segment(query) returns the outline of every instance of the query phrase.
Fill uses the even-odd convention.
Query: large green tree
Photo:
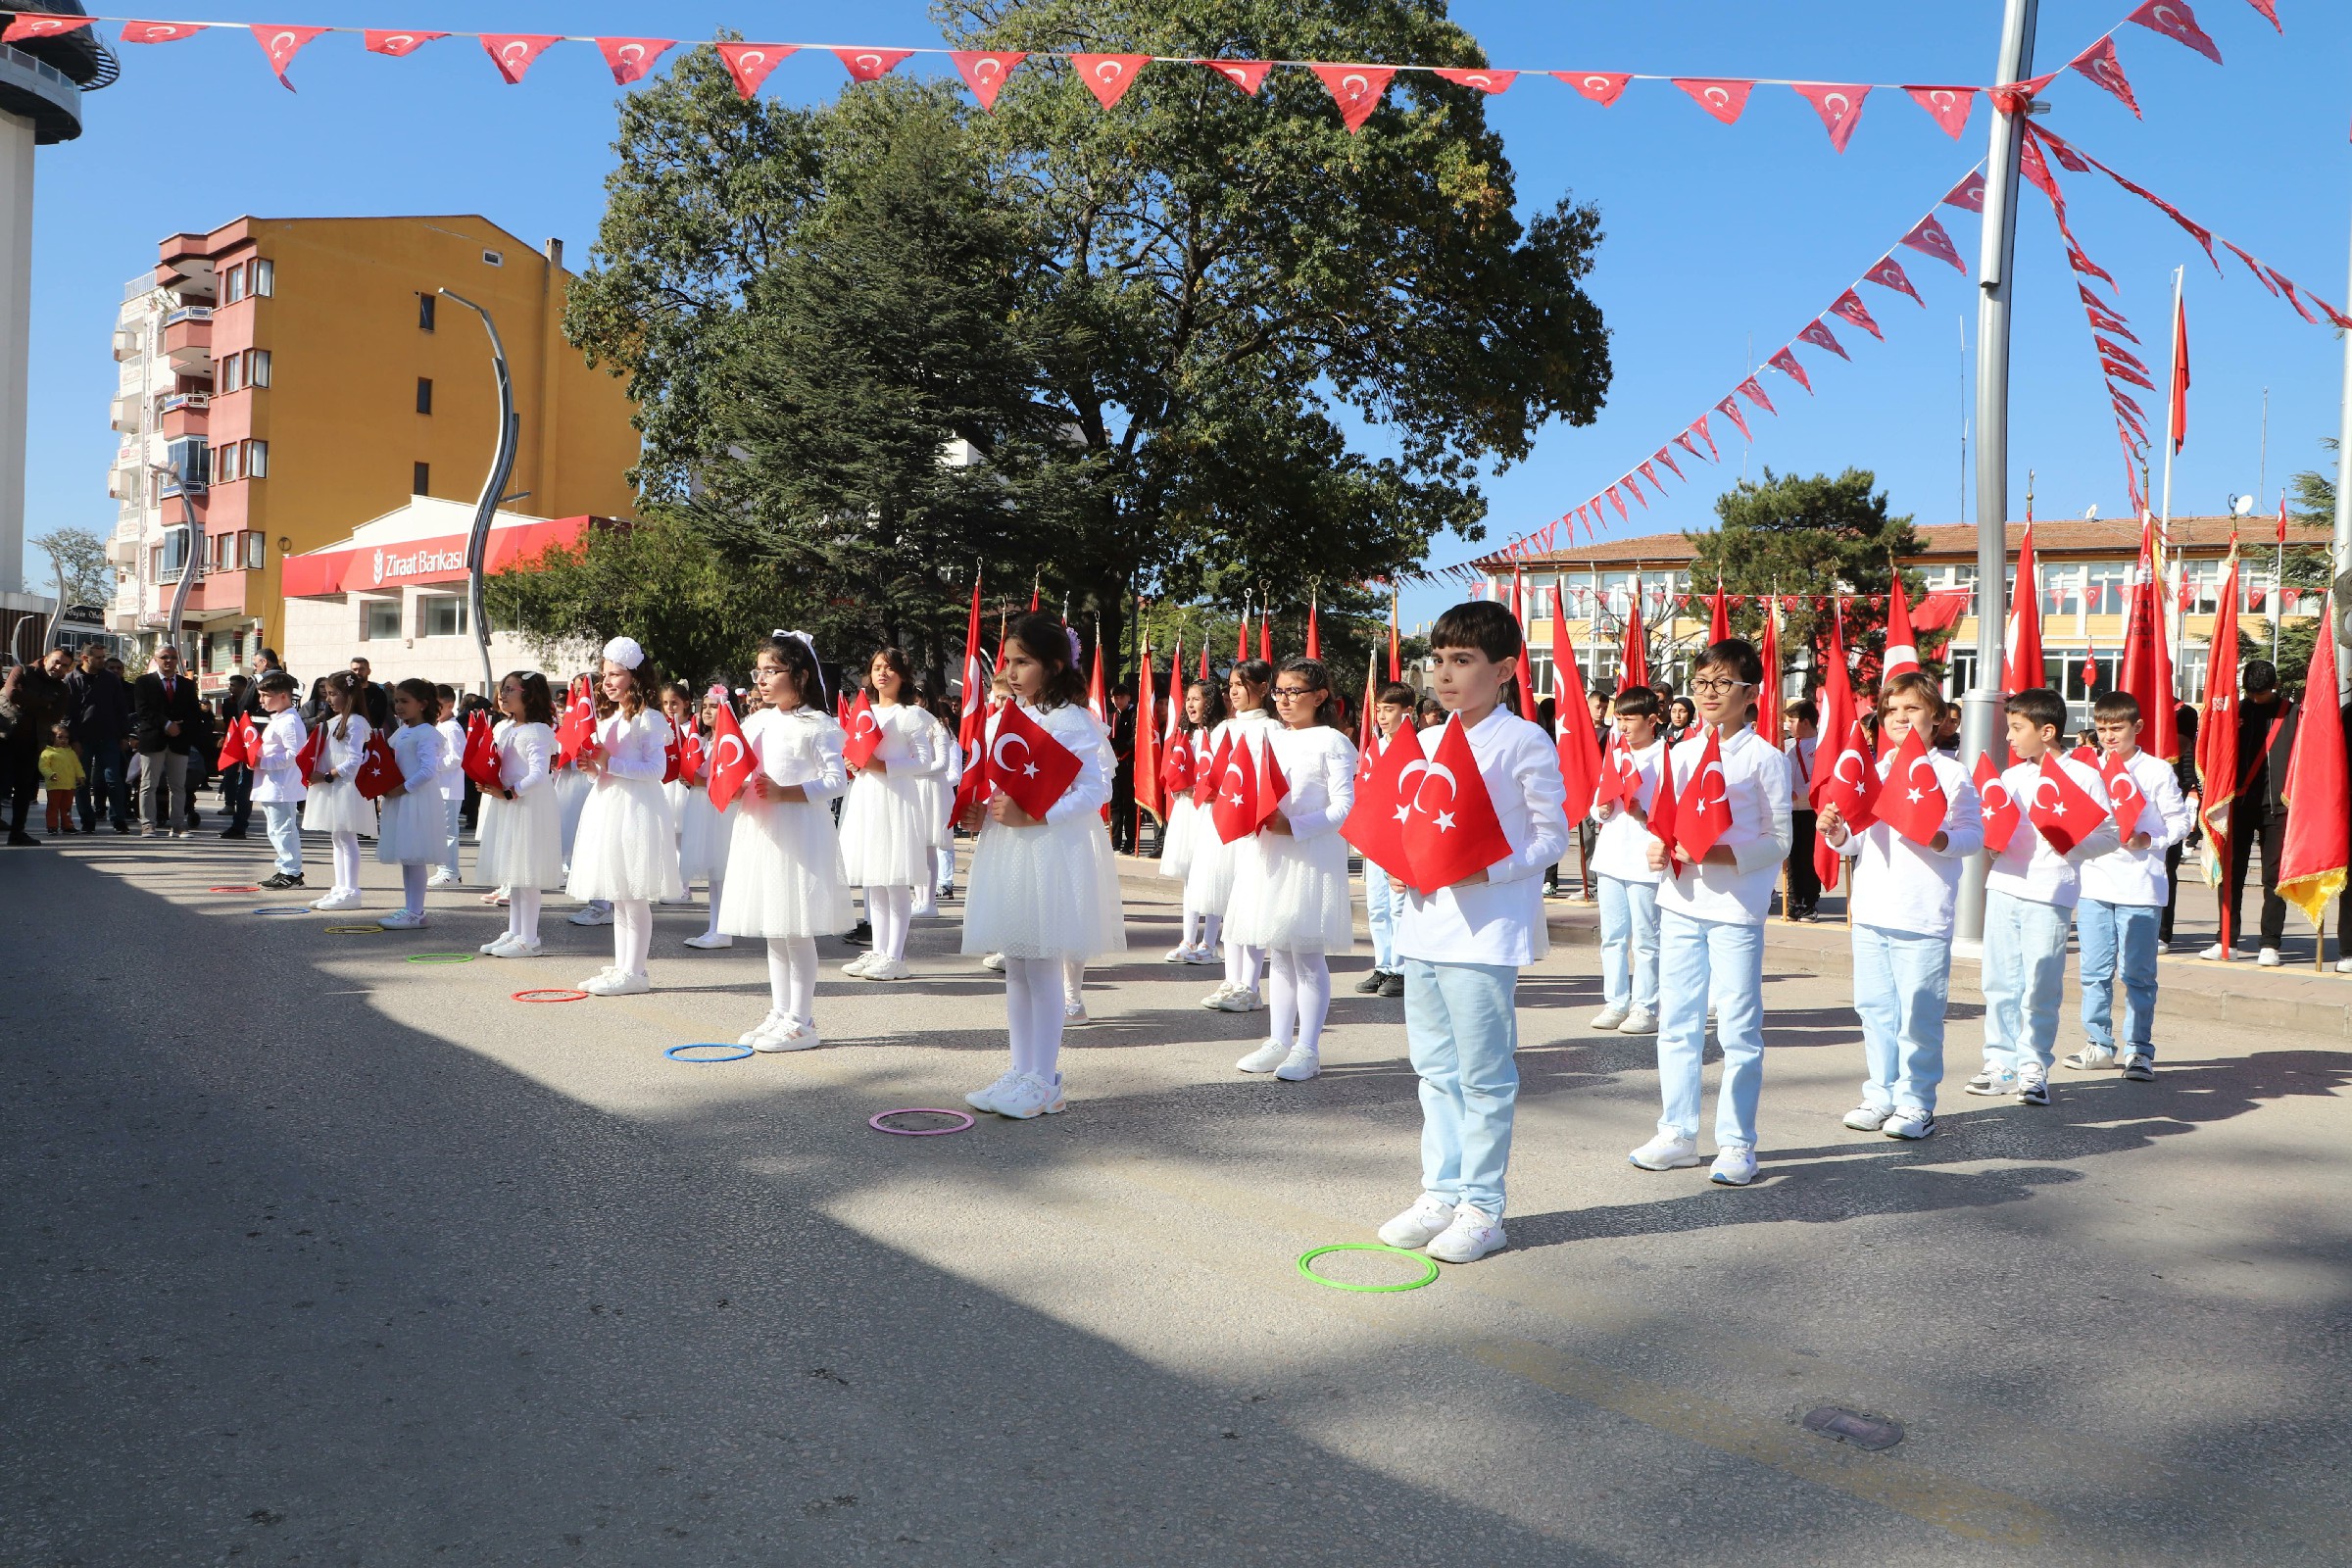
[[[35,593],[54,588],[59,573],[63,574],[65,607],[107,605],[115,591],[115,574],[106,555],[106,541],[93,530],[62,526],[30,541],[46,554],[51,570],[45,574],[35,567],[26,587]]]

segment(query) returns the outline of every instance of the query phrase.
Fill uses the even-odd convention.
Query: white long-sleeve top
[[[1948,939],[1952,935],[1958,884],[1966,859],[1984,847],[1984,825],[1980,800],[1966,768],[1944,753],[1931,751],[1927,755],[1948,806],[1940,829],[1948,841],[1941,853],[1915,843],[1882,821],[1859,833],[1849,833],[1837,852],[1857,861],[1851,885],[1853,922],[1879,929]],[[1877,763],[1884,780],[1894,760],[1891,752]],[[1899,787],[1888,779],[1886,789]]]
[[[843,755],[844,733],[836,719],[814,708],[805,705],[787,710],[768,708],[757,710],[744,721],[743,731],[765,776],[779,786],[801,785],[810,802],[826,801],[845,793],[849,779]]]
[[[666,769],[666,749],[672,731],[666,717],[649,707],[630,716],[625,710],[617,709],[594,728],[594,740],[604,753],[595,785],[603,789],[615,779],[649,780],[659,785]]]
[[[1638,806],[1644,816],[1639,817],[1612,802],[1593,806],[1591,818],[1601,825],[1592,852],[1591,868],[1593,873],[1629,883],[1656,884],[1663,874],[1648,865],[1647,847],[1653,840],[1644,819],[1655,799],[1665,748],[1664,741],[1654,739],[1649,745],[1630,754],[1638,775]]]
[[[2119,841],[2111,816],[2111,801],[2096,770],[2085,763],[2060,757],[2057,765],[2093,801],[2100,812],[2096,829],[2079,841],[2074,850],[2062,857],[2043,838],[2029,813],[2034,788],[2040,777],[2039,760],[2014,763],[2000,777],[2019,813],[2018,826],[2007,847],[1992,859],[1986,888],[2026,901],[2071,909],[2079,901],[2082,863],[2116,849]]]
[[[1269,739],[1289,786],[1279,806],[1296,839],[1305,841],[1335,833],[1353,808],[1357,750],[1346,734],[1325,724],[1302,729],[1277,728]]]
[[[1081,767],[1060,798],[1048,808],[1043,821],[1054,824],[1082,813],[1098,814],[1109,803],[1112,780],[1106,733],[1083,705],[1064,705],[1044,710],[1022,704],[1026,715],[1077,758]],[[987,742],[992,754],[1002,717],[1001,711],[988,719]]]
[[[2162,907],[2168,899],[2167,850],[2187,838],[2193,821],[2172,765],[2136,748],[2124,764],[2141,793],[2142,806],[2132,834],[2120,834],[2116,849],[2081,863],[2081,894],[2107,904]],[[2136,851],[2124,847],[2124,841],[2142,831],[2150,836],[2149,846]]]
[[[873,756],[886,764],[887,774],[910,777],[938,777],[944,770],[947,760],[942,726],[937,718],[918,705],[905,703],[873,706],[870,710],[882,737]]]
[[[297,710],[291,706],[271,715],[264,731],[258,778],[251,796],[258,803],[298,803],[306,798],[307,788],[297,757],[310,735]]]
[[[502,784],[518,799],[532,790],[550,787],[556,747],[552,728],[545,723],[502,720],[494,734]]]
[[[321,720],[327,737],[322,750],[321,760],[335,780],[346,782],[355,779],[373,730],[365,716],[355,712],[340,718],[329,714]],[[336,731],[339,724],[345,724],[348,719],[344,734],[338,738]]]
[[[1565,789],[1554,745],[1539,726],[1498,708],[1465,733],[1511,854],[1487,868],[1487,883],[1447,887],[1426,895],[1407,889],[1396,931],[1396,953],[1422,961],[1521,967],[1540,959],[1549,951],[1541,874],[1559,860],[1566,848]],[[1446,728],[1436,724],[1415,736],[1425,756],[1434,757]]]
[[[409,794],[437,796],[437,786],[443,763],[443,740],[437,728],[431,723],[401,724],[390,733],[389,741],[400,774],[403,788]]]
[[[1809,793],[1811,773],[1819,742],[1818,737],[1799,737],[1786,743],[1783,749],[1790,772],[1790,796],[1792,812],[1812,812],[1814,808]]]
[[[1720,743],[1721,763],[1732,822],[1716,842],[1734,853],[1735,864],[1730,866],[1685,863],[1679,876],[1661,876],[1658,895],[1659,909],[1720,923],[1762,925],[1792,839],[1788,760],[1779,747],[1746,727]],[[1678,808],[1706,747],[1702,734],[1674,746],[1670,760],[1678,790]]]
[[[442,719],[434,726],[441,738],[443,760],[437,782],[441,799],[447,802],[462,802],[465,794],[466,780],[463,763],[466,735],[465,726],[454,717]]]

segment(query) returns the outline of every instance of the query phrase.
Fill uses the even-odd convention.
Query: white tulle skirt
[[[554,773],[553,792],[558,807],[562,855],[566,866],[572,859],[577,833],[587,800],[593,789],[592,779],[575,767],[564,767]]]
[[[674,782],[664,787],[678,829],[678,855],[681,879],[688,884],[709,883],[714,875],[723,877],[730,847],[731,822],[711,807],[707,788],[693,788]]]
[[[377,804],[361,796],[354,782],[338,778],[324,784],[313,784],[304,804],[301,826],[307,831],[325,833],[347,832],[370,836],[378,831]]]
[[[1017,828],[990,821],[979,836],[968,877],[961,952],[974,956],[998,953],[1024,959],[1087,958],[1127,950],[1117,869],[1105,827],[1094,812],[1057,822]]]
[[[930,846],[939,849],[953,849],[955,835],[952,814],[955,791],[949,780],[938,776],[926,776],[917,781],[916,790]]]
[[[1159,876],[1184,882],[1187,878],[1197,851],[1199,835],[1203,823],[1203,813],[1187,793],[1178,797],[1169,809],[1162,836],[1162,851],[1159,861]]]
[[[608,772],[591,785],[572,849],[566,894],[578,900],[652,901],[680,898],[684,890],[679,874],[673,825],[660,781],[624,778]]]
[[[848,883],[852,887],[916,887],[926,884],[931,875],[929,852],[937,841],[937,831],[927,815],[929,805],[917,777],[860,772],[850,786],[840,821],[841,858]]]
[[[828,803],[757,801],[745,796],[730,809],[733,817],[718,914],[720,932],[746,938],[814,937],[842,933],[853,924],[852,902]]]
[[[1186,878],[1184,905],[1197,913],[1226,915],[1234,887],[1236,867],[1236,846],[1226,844],[1217,833],[1210,808],[1196,808],[1193,849]]]
[[[543,890],[564,884],[561,808],[553,786],[540,786],[512,801],[485,792],[481,800],[475,880],[489,886]]]
[[[437,790],[412,791],[378,803],[376,859],[385,864],[439,864],[447,854],[447,816]]]
[[[1233,846],[1234,881],[1223,929],[1225,941],[1273,950],[1343,955],[1351,950],[1353,930],[1353,906],[1348,868],[1348,847],[1335,832],[1304,840],[1261,832]]]

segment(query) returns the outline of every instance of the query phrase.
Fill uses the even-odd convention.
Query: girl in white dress
[[[1165,956],[1164,962],[1203,965],[1216,962],[1221,915],[1197,907],[1188,877],[1204,834],[1213,837],[1206,810],[1196,800],[1197,774],[1208,765],[1208,753],[1200,747],[1224,717],[1223,696],[1214,682],[1200,679],[1188,685],[1176,728],[1191,758],[1191,766],[1181,778],[1183,788],[1169,804],[1159,875],[1185,884],[1181,942]]]
[[[1004,956],[1011,1067],[993,1084],[965,1097],[973,1107],[1021,1120],[1061,1110],[1065,1104],[1058,1059],[1063,1025],[1065,964],[1126,948],[1116,869],[1100,814],[1112,785],[1065,632],[1051,614],[1030,613],[1014,624],[1004,648],[1004,672],[1024,713],[1080,760],[1077,775],[1040,820],[1001,790],[966,813],[965,826],[981,830],[966,894],[963,953]],[[1009,708],[991,719],[987,733],[990,749],[997,747]]]
[[[706,932],[683,939],[687,947],[703,950],[731,949],[734,938],[720,931],[718,923],[732,820],[711,807],[708,781],[713,764],[710,751],[716,705],[727,700],[725,686],[713,686],[696,710],[685,686],[673,682],[664,692],[664,707],[683,734],[693,737],[701,755],[690,777],[682,760],[681,776],[664,787],[678,825],[678,850],[681,880],[690,890],[697,881],[706,884],[709,906]]]
[[[477,878],[509,890],[508,932],[479,949],[488,956],[506,958],[535,957],[542,952],[538,929],[544,889],[564,883],[562,815],[554,785],[554,700],[545,676],[535,671],[514,671],[503,679],[496,700],[502,718],[493,735],[500,771],[499,787],[482,789],[477,843]]]
[[[328,714],[321,719],[327,737],[317,757],[301,822],[306,831],[326,833],[330,837],[333,876],[330,892],[311,905],[314,909],[327,911],[355,908],[361,905],[359,835],[377,831],[376,804],[360,795],[355,780],[373,729],[359,711],[359,679],[347,670],[323,678]]]
[[[1232,716],[1211,730],[1200,755],[1212,761],[1217,749],[1229,741],[1237,756],[1246,746],[1252,759],[1276,723],[1269,702],[1274,669],[1266,661],[1250,660],[1233,665],[1225,687]],[[1193,864],[1187,880],[1186,903],[1207,915],[1229,916],[1240,845],[1225,843],[1212,822],[1213,812],[1203,811],[1197,831]],[[1264,959],[1263,949],[1236,941],[1229,927],[1222,936],[1226,978],[1201,1004],[1211,1009],[1244,1013],[1263,1006],[1258,984]]]
[[[657,678],[649,658],[633,639],[615,636],[603,649],[602,686],[613,707],[582,747],[579,763],[594,782],[581,816],[566,892],[575,899],[610,902],[614,932],[614,962],[580,985],[593,996],[639,995],[651,989],[647,966],[652,931],[651,904],[681,893],[673,829],[662,787],[669,730],[667,722],[650,704]]]
[[[829,803],[847,789],[842,728],[823,708],[823,683],[812,646],[804,633],[778,632],[758,646],[755,684],[764,701],[742,724],[758,764],[730,814],[733,818],[720,916],[722,932],[766,942],[771,1009],[739,1043],[770,1054],[811,1049],[820,1043],[813,1019],[817,937],[842,933],[851,925],[850,896]]]
[[[925,801],[926,819],[931,826],[930,874],[917,890],[913,912],[918,917],[935,914],[939,899],[953,896],[955,867],[953,804],[966,762],[956,737],[961,717],[955,700],[943,694],[932,701],[931,712],[940,725],[941,766],[923,777],[918,788]]]
[[[442,860],[447,849],[446,815],[441,795],[441,779],[444,768],[444,741],[437,727],[439,704],[432,682],[411,677],[397,684],[390,708],[398,726],[389,737],[400,780],[380,798],[376,857],[380,863],[401,866],[405,897],[403,907],[377,921],[384,929],[416,929],[427,924],[423,910],[428,871]]]
[[[943,727],[921,703],[907,662],[898,648],[878,650],[868,662],[869,717],[881,734],[878,746],[850,786],[838,828],[848,883],[862,888],[873,940],[869,953],[846,964],[843,973],[873,981],[899,981],[912,972],[904,960],[918,887],[930,887],[933,873],[932,853],[938,834],[931,815],[937,796],[924,786],[946,763]]]
[[[1266,951],[1271,1039],[1237,1062],[1244,1073],[1273,1072],[1285,1081],[1303,1081],[1319,1072],[1319,1041],[1332,1000],[1328,956],[1350,951],[1354,910],[1348,875],[1348,846],[1337,833],[1353,806],[1357,749],[1339,726],[1326,668],[1318,660],[1288,660],[1272,685],[1281,727],[1267,738],[1289,788],[1262,831],[1237,843],[1236,882],[1227,926],[1229,940]]]

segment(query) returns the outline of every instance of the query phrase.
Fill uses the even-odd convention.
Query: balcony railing
[[[211,394],[203,392],[166,394],[160,401],[159,412],[166,414],[181,410],[203,411],[209,408]]]
[[[205,306],[186,306],[167,314],[163,323],[167,328],[184,321],[210,321],[214,315],[214,308]]]

